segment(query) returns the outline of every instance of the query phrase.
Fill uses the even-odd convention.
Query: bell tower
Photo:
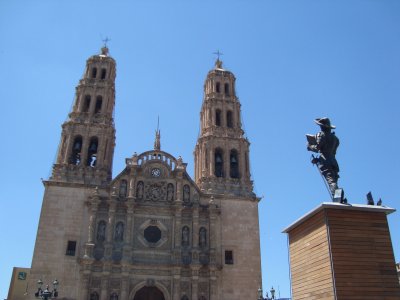
[[[39,278],[46,282],[51,282],[56,278],[61,282],[64,290],[69,292],[69,299],[88,299],[78,295],[80,291],[79,287],[85,284],[79,265],[80,259],[84,254],[86,244],[88,240],[88,218],[85,206],[95,187],[103,194],[110,188],[112,172],[112,166],[115,142],[115,131],[113,117],[115,97],[115,88],[116,66],[115,60],[109,56],[107,47],[103,47],[100,54],[92,56],[87,60],[85,72],[76,89],[73,107],[62,127],[61,139],[55,164],[50,179],[43,181],[45,188],[41,212],[30,274],[32,276],[29,283],[30,295],[34,295],[36,282]]]
[[[223,68],[222,63],[218,58],[213,69],[208,72],[204,86],[204,97],[200,114],[201,130],[195,148],[195,182],[203,193],[212,199],[210,203],[214,203],[220,210],[217,240],[217,250],[221,251],[222,261],[219,277],[221,284],[219,288],[220,299],[248,299],[256,296],[255,292],[261,285],[261,266],[258,215],[258,204],[259,200],[253,192],[253,183],[250,178],[249,159],[249,142],[244,135],[241,122],[241,105],[235,91],[235,77],[233,73]]]
[[[115,88],[116,66],[114,59],[109,56],[108,49],[105,45],[101,50],[101,54],[92,56],[87,60],[84,74],[77,87],[73,107],[68,119],[62,126],[62,134],[56,162],[53,167],[53,171],[50,180],[64,182],[70,182],[101,185],[111,180],[112,170],[113,155],[115,144],[115,132],[113,116],[115,101]]]
[[[244,133],[241,122],[241,105],[235,91],[235,77],[233,73],[223,68],[221,60],[217,59],[215,66],[208,74],[204,86],[204,97],[200,114],[201,130],[194,152],[195,158],[195,181],[204,192],[210,192],[225,193],[244,196],[254,196],[252,181],[250,180],[249,161],[249,141],[244,137]]]

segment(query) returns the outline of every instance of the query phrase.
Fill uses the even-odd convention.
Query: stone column
[[[175,248],[180,248],[181,246],[182,225],[181,222],[181,208],[176,208],[175,213],[175,233],[174,237],[175,243]]]
[[[61,162],[65,164],[68,164],[69,158],[71,154],[70,147],[71,149],[71,138],[72,138],[70,133],[65,132],[64,134],[67,136],[64,152],[64,157],[60,157],[59,163],[60,162]],[[60,148],[60,153],[63,152],[62,148],[61,150]]]
[[[193,236],[192,246],[194,249],[198,249],[199,247],[199,209],[197,203],[196,205],[193,209],[193,229],[192,238]]]
[[[80,285],[79,298],[81,300],[86,300],[88,299],[89,281],[89,277],[86,275],[82,275],[82,279]]]
[[[177,204],[181,205],[183,197],[183,190],[182,179],[178,179],[176,189],[176,200]]]
[[[208,300],[217,300],[218,298],[218,296],[217,291],[218,293],[217,284],[216,272],[213,268],[211,271],[210,269],[210,299]]]
[[[172,299],[176,299],[179,300],[181,295],[180,286],[180,281],[181,277],[180,274],[180,270],[179,268],[175,268],[173,272],[174,272],[173,279],[173,295]]]
[[[128,295],[129,297],[128,291],[129,285],[128,278],[126,278],[124,277],[121,281],[121,295],[119,299],[120,300],[128,300]]]
[[[132,240],[132,236],[134,212],[134,206],[133,199],[129,198],[128,197],[127,206],[127,217],[126,222],[124,239],[123,254],[123,261],[129,262],[131,258],[131,252],[133,244]]]
[[[198,274],[199,266],[195,266],[192,270],[192,295],[191,299],[198,299],[198,282],[199,278]]]
[[[94,242],[94,238],[96,223],[95,224],[96,218],[96,214],[98,209],[99,199],[99,194],[97,186],[95,190],[93,193],[92,198],[90,204],[89,221],[88,240],[89,243],[93,243]]]
[[[104,154],[106,150],[106,147],[108,147],[108,141],[105,135],[104,135],[98,138],[98,144],[96,156],[96,167],[99,168],[103,167],[104,166],[106,161],[104,158]]]
[[[224,151],[224,178],[230,178],[230,150],[229,148],[225,148]]]
[[[199,161],[200,161],[199,168],[199,179],[206,176],[205,175],[206,163],[208,159],[209,158],[205,156],[207,155],[205,143],[203,142],[200,147],[201,147],[201,155]]]
[[[86,166],[87,162],[88,149],[90,141],[90,137],[86,134],[87,135],[83,136],[82,145],[80,155],[80,166]]]
[[[128,198],[132,198],[133,201],[135,199],[133,199],[135,195],[135,190],[136,182],[135,177],[131,177],[129,182],[128,197]]]
[[[110,200],[109,212],[107,228],[106,235],[105,251],[105,255],[104,255],[107,260],[111,259],[112,253],[112,243],[114,227],[116,199],[113,195]]]
[[[210,221],[209,236],[210,258],[210,264],[214,264],[221,265],[221,255],[220,251],[221,245],[218,244],[218,241],[221,241],[220,231],[220,227],[218,215],[219,215],[219,210],[216,205],[215,200],[211,199],[210,208]]]
[[[103,278],[101,283],[101,287],[100,300],[108,300],[109,297],[108,292],[108,280],[107,278]]]
[[[209,176],[214,177],[215,175],[215,148],[211,148],[213,149],[210,149],[209,154],[209,166],[210,174],[208,174]]]

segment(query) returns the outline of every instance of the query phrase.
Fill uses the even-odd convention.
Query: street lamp
[[[272,286],[270,291],[271,295],[271,299],[275,299],[275,290]]]
[[[259,287],[258,292],[258,298],[256,299],[260,300],[263,300],[263,292],[261,287]]]
[[[49,285],[46,285],[46,287],[44,291],[42,288],[43,282],[40,278],[37,282],[38,291],[35,293],[35,297],[38,298],[45,300],[57,298],[58,297],[58,293],[57,289],[59,284],[58,280],[56,278],[53,282],[53,289],[51,292],[49,289]]]

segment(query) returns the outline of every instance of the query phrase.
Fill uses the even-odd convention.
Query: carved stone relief
[[[166,200],[167,190],[166,182],[155,182],[153,183],[146,183],[145,186],[145,200],[148,201],[164,201]]]

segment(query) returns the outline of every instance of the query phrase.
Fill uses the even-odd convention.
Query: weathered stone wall
[[[261,270],[258,215],[258,201],[239,199],[223,199],[221,202],[221,241],[223,266],[222,273],[220,280],[220,299],[257,299],[257,291],[261,284]],[[225,264],[224,254],[227,249],[233,251],[233,264]]]
[[[32,300],[36,291],[36,283],[38,279],[42,279],[44,286],[52,283],[55,278],[60,282],[60,297],[68,291],[69,299],[78,299],[78,289],[80,277],[78,259],[82,252],[84,243],[87,241],[87,210],[84,203],[91,191],[82,186],[62,186],[47,182],[42,207],[35,247],[33,256],[29,288],[29,296]],[[76,240],[77,244],[75,256],[66,256],[67,242]]]

